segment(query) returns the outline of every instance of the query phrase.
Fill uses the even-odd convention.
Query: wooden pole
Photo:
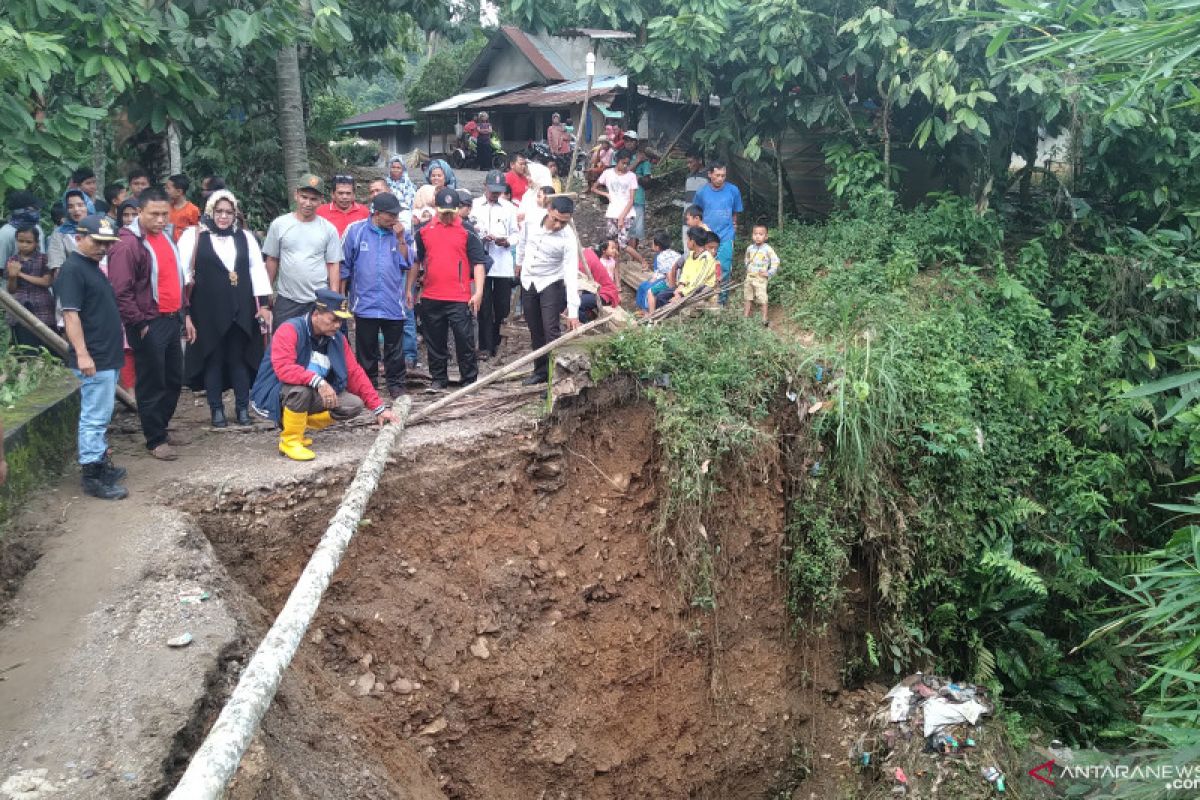
[[[686,131],[692,124],[701,111],[701,107],[699,104],[690,117],[684,124],[671,142],[662,152],[662,157],[667,158],[672,150]],[[703,102],[707,103],[707,96]]]
[[[589,74],[585,96],[583,101],[579,127],[579,133],[576,137],[576,145],[573,151],[564,187],[564,192],[570,192],[575,173],[576,166],[583,141],[583,137],[587,129],[587,122],[588,108],[593,86],[594,75]]]
[[[69,344],[43,323],[5,290],[0,289],[0,302],[8,312],[14,316],[48,346],[50,350],[66,358],[69,351]],[[128,391],[118,385],[116,389],[116,397],[131,410],[137,411],[135,399]]]

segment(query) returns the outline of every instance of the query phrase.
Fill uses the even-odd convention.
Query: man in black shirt
[[[118,374],[124,362],[121,320],[112,286],[99,267],[99,262],[118,238],[115,224],[105,216],[93,214],[79,221],[76,226],[77,250],[67,256],[54,284],[55,292],[61,304],[67,338],[70,344],[68,363],[81,382],[81,402],[78,444],[83,490],[86,494],[103,499],[123,499],[128,491],[117,483],[127,472],[113,465],[109,456],[106,435],[113,411]]]

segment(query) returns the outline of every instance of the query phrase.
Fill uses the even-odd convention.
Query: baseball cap
[[[394,194],[385,191],[376,196],[371,202],[370,209],[372,213],[399,213],[401,209],[399,200]]]
[[[349,319],[352,315],[348,309],[348,302],[346,296],[327,288],[317,289],[314,304],[315,309],[325,311],[332,311],[338,318]]]
[[[435,200],[435,205],[439,212],[446,211],[456,211],[459,206],[459,200],[457,192],[453,189],[447,188],[443,188],[436,193]]]
[[[631,139],[639,139],[638,134],[633,130],[628,130],[624,132],[624,138]]]
[[[458,199],[460,207],[466,206],[468,207],[472,205],[473,201],[472,193],[466,189],[459,189],[457,192]]]
[[[488,172],[485,178],[485,186],[488,191],[504,192],[506,184],[504,173],[498,170],[493,170]]]
[[[326,194],[323,180],[317,175],[310,173],[306,173],[300,177],[297,186],[297,190],[310,190],[322,196]]]
[[[107,242],[114,242],[118,240],[117,232],[112,222],[108,217],[98,214],[93,214],[85,217],[76,223],[76,233],[86,235],[98,241]]]

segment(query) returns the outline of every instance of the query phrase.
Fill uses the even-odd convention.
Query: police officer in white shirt
[[[554,196],[546,215],[536,228],[527,227],[519,276],[522,287],[522,306],[534,351],[561,336],[560,315],[566,309],[568,329],[579,327],[578,308],[579,304],[578,279],[579,248],[575,232],[569,224],[574,210],[573,199],[563,196]],[[543,356],[535,361],[533,373],[523,381],[524,386],[548,382],[549,356]]]
[[[495,357],[501,342],[500,327],[509,314],[512,300],[512,290],[516,283],[516,273],[512,247],[515,243],[519,228],[517,222],[516,207],[504,197],[505,181],[503,172],[492,170],[485,178],[485,195],[474,200],[469,217],[477,234],[483,242],[492,261],[484,286],[483,297],[478,319],[478,334],[479,358],[485,360]]]

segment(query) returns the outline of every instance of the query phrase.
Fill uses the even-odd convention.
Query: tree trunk
[[[881,121],[881,134],[883,145],[883,151],[884,187],[890,189],[891,173],[891,150],[890,127],[890,120],[891,98],[886,98],[883,103]]]
[[[781,229],[784,225],[785,220],[784,213],[784,182],[785,178],[784,171],[782,147],[783,134],[781,130],[780,135],[774,141],[776,160],[777,184],[777,227]]]
[[[166,132],[168,149],[168,175],[174,175],[182,172],[182,165],[179,130],[175,122],[171,119],[168,123]]]
[[[306,133],[302,101],[302,86],[299,65],[298,46],[294,42],[286,45],[279,51],[276,62],[277,84],[277,100],[276,107],[282,150],[284,172],[290,194],[297,188],[299,177],[309,170],[307,152]]]

